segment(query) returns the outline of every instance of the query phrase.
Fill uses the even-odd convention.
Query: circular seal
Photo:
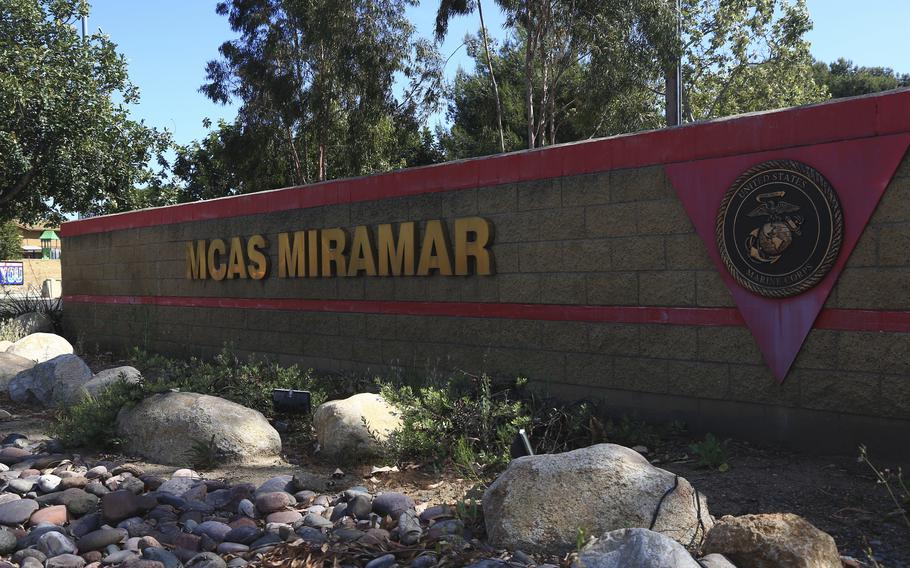
[[[743,287],[762,296],[780,298],[799,294],[817,285],[832,267],[839,253],[843,232],[843,215],[837,194],[826,179],[815,169],[797,161],[769,161],[754,167],[743,173],[726,192],[717,215],[716,226],[716,239],[721,258],[732,277]]]

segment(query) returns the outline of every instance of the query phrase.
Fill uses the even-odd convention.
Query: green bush
[[[531,422],[527,404],[515,399],[512,390],[508,388],[495,389],[492,380],[486,375],[477,377],[463,373],[423,386],[400,385],[381,381],[381,395],[401,411],[403,427],[384,443],[384,453],[391,461],[423,461],[435,463],[450,462],[467,473],[477,473],[486,467],[500,467],[508,463],[510,447],[518,428],[528,428]]]
[[[723,472],[729,469],[725,448],[725,442],[722,442],[712,434],[708,432],[703,441],[692,444],[690,448],[696,458],[696,466],[705,468],[717,469]]]
[[[88,396],[80,402],[68,405],[59,412],[49,433],[67,446],[74,447],[84,446],[102,449],[116,449],[120,442],[116,435],[115,427],[117,415],[121,408],[130,408],[150,394],[145,384],[132,384],[121,381],[114,383],[96,396]]]

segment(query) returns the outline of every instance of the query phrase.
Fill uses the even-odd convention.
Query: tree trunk
[[[33,179],[37,169],[33,166],[7,191],[0,192],[0,204],[5,204],[9,202],[13,199],[27,187]]]
[[[489,49],[489,45],[485,25],[482,8],[482,1],[478,0],[477,5],[480,22],[482,38],[487,61],[488,71],[490,76],[495,98],[497,123],[499,132],[501,152],[506,152],[504,140],[504,135],[502,119],[502,111],[498,85],[496,80]]]
[[[672,67],[665,69],[665,115],[667,127],[680,125],[679,107],[677,77],[677,69]]]
[[[300,184],[304,183],[304,179],[302,171],[299,157],[294,140],[293,133],[291,127],[287,127],[288,140],[291,148],[294,167],[296,176],[295,183]]]

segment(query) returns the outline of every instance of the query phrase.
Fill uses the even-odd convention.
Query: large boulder
[[[71,402],[80,391],[83,385],[89,381],[93,375],[91,370],[81,358],[72,354],[58,356],[19,373],[9,382],[8,389],[10,397],[15,402],[37,404],[47,407],[56,406],[59,404]]]
[[[40,363],[47,361],[60,355],[71,354],[74,352],[72,345],[63,337],[50,333],[35,333],[22,338],[17,341],[5,351]]]
[[[18,373],[30,369],[36,365],[35,361],[10,353],[0,352],[0,389],[6,391],[10,382]]]
[[[642,528],[628,528],[612,531],[584,546],[573,563],[573,568],[700,568],[699,563],[677,542],[662,534]]]
[[[360,393],[346,399],[329,401],[321,405],[314,414],[313,424],[321,451],[330,456],[337,457],[346,457],[354,461],[370,456],[377,451],[376,442],[386,440],[392,433],[401,427],[400,413],[379,395],[374,393]]]
[[[493,546],[531,552],[568,551],[575,547],[578,530],[584,530],[589,534],[600,534],[624,528],[649,528],[685,545],[696,544],[713,525],[704,496],[700,494],[684,479],[652,465],[636,451],[614,444],[600,444],[565,453],[528,456],[515,459],[484,493],[483,508],[487,533]]]
[[[281,437],[260,412],[218,397],[188,392],[168,392],[149,397],[134,407],[121,409],[117,419],[117,434],[124,442],[124,450],[155,462],[173,465],[185,465],[201,444],[214,443],[213,451],[220,461],[234,463],[255,463],[273,459],[281,454]]]
[[[12,346],[14,342],[7,340],[0,340],[0,352],[6,352],[8,348]]]
[[[28,312],[18,316],[13,320],[21,329],[24,336],[37,333],[53,333],[54,329],[53,321],[45,314],[34,312]]]
[[[99,372],[82,386],[81,393],[75,393],[96,396],[113,384],[120,382],[125,382],[129,384],[138,384],[141,380],[141,373],[135,368],[131,366],[122,366],[104,370]]]
[[[746,515],[738,517],[723,516],[708,533],[704,547],[705,553],[718,553],[723,555],[739,568],[840,568],[842,564],[834,539],[801,517],[791,513]]]

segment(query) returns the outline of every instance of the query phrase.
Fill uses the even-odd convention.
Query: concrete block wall
[[[65,327],[75,340],[117,350],[137,346],[175,355],[211,355],[230,342],[238,351],[320,369],[382,372],[393,367],[484,371],[504,378],[522,375],[558,397],[602,399],[614,410],[658,420],[684,419],[696,429],[835,451],[851,451],[859,442],[888,444],[910,435],[910,328],[873,330],[834,325],[813,328],[785,382],[775,381],[747,328],[738,320],[730,295],[665,174],[663,163],[866,136],[855,124],[873,123],[873,135],[884,134],[881,115],[897,100],[910,105],[910,91],[658,132],[327,184],[64,224]],[[492,276],[276,278],[278,232],[443,219],[451,233],[454,218],[477,215],[488,219],[494,227]],[[904,157],[824,309],[881,312],[900,319],[910,306],[910,156]],[[194,281],[185,278],[185,246],[189,240],[266,235],[273,274],[264,280]],[[807,127],[832,114],[858,118],[836,131]],[[888,123],[889,132],[910,132],[910,118]],[[760,130],[795,122],[794,128],[767,138]],[[673,314],[711,314],[691,323]],[[745,135],[751,145],[730,147]],[[720,127],[731,139],[709,134]]]

